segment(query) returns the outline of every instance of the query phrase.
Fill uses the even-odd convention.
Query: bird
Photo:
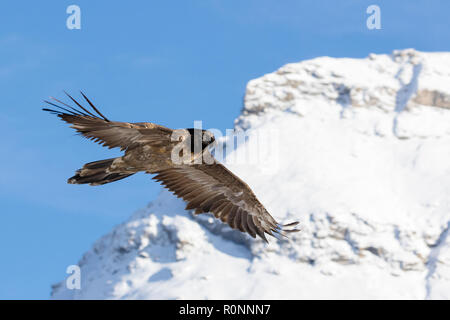
[[[295,227],[299,221],[281,225],[275,220],[261,203],[247,184],[213,157],[210,150],[217,142],[213,134],[207,130],[191,128],[174,130],[154,123],[146,122],[131,123],[127,122],[111,121],[100,112],[84,93],[80,92],[88,106],[84,106],[69,94],[64,92],[73,104],[72,106],[53,97],[44,101],[47,105],[42,110],[55,115],[68,124],[80,135],[110,149],[118,148],[125,153],[119,157],[85,163],[81,169],[76,170],[75,175],[68,179],[68,184],[88,184],[92,186],[99,186],[126,178],[140,171],[154,175],[153,179],[160,182],[162,186],[187,203],[186,210],[194,210],[194,214],[210,213],[232,228],[248,234],[254,238],[259,237],[268,243],[266,234],[277,238],[281,235],[287,238],[288,233],[301,231]]]

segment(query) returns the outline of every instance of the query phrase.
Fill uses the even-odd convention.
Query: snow
[[[235,122],[236,129],[251,131],[247,144],[238,146],[226,159],[225,165],[248,183],[268,211],[280,222],[300,221],[302,231],[291,236],[290,240],[272,238],[269,245],[233,230],[206,214],[195,216],[184,209],[185,204],[167,191],[161,191],[159,197],[95,243],[81,260],[81,290],[67,290],[63,281],[53,287],[52,298],[59,299],[398,299],[450,299],[450,291],[450,155],[450,53],[426,53],[408,49],[385,55],[370,54],[367,59],[348,59],[323,57],[284,66],[275,72],[249,82],[242,113]],[[228,161],[245,157],[248,148],[262,152],[255,162]],[[267,131],[272,133],[272,141],[264,144]],[[267,146],[279,155],[269,157]]]

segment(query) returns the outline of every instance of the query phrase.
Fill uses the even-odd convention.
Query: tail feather
[[[89,184],[93,186],[101,185],[115,181],[121,180],[134,174],[135,173],[126,173],[110,172],[109,168],[115,159],[116,158],[111,158],[113,159],[108,159],[91,162],[84,165],[82,169],[77,170],[75,175],[67,180],[69,184]]]

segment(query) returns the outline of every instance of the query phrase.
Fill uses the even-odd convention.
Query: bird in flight
[[[120,148],[125,154],[120,157],[96,161],[87,163],[67,181],[71,184],[86,184],[97,186],[123,179],[141,171],[154,175],[154,179],[187,203],[186,210],[195,210],[195,214],[209,212],[232,228],[249,234],[254,238],[258,236],[268,243],[265,233],[272,236],[279,234],[285,236],[291,232],[300,231],[294,228],[298,222],[281,225],[273,218],[259,201],[246,183],[213,158],[209,149],[215,145],[214,135],[210,131],[191,128],[174,130],[157,124],[145,122],[134,123],[111,121],[103,115],[85,95],[81,93],[89,106],[84,107],[70,95],[65,93],[76,106],[71,106],[51,96],[51,101],[44,101],[56,109],[43,108],[43,110],[54,114],[67,123],[81,135],[108,148]],[[213,159],[207,163],[203,160],[199,164],[199,159]],[[184,161],[179,162],[177,157],[182,157]],[[180,145],[189,147],[180,149]]]

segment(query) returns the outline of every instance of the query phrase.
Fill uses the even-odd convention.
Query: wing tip
[[[77,109],[51,96],[50,96],[48,100],[44,100],[42,101],[63,111],[59,111],[46,108],[44,111],[48,111],[59,114],[64,115],[66,111],[68,115],[72,115],[86,117],[96,118],[101,119],[102,117],[105,122],[112,122],[102,114],[93,104],[81,90],[80,93],[89,104],[94,112],[98,113],[98,116],[94,114],[85,108],[68,93],[63,89],[64,94],[66,94],[68,98],[77,105],[81,109]],[[59,104],[54,103],[49,100],[53,100]]]
[[[83,97],[88,103],[96,113],[102,117],[105,121],[110,122],[110,120],[103,115],[95,106],[87,97],[80,89],[80,92]]]
[[[289,238],[288,234],[292,233],[299,232],[302,230],[300,229],[295,228],[293,229],[288,229],[285,227],[294,227],[298,225],[299,223],[299,221],[295,221],[287,224],[278,224],[275,226],[277,227],[271,230],[274,231],[275,234],[268,233],[273,236],[279,240],[281,240],[283,239],[279,237],[280,235],[287,239],[289,239]]]

